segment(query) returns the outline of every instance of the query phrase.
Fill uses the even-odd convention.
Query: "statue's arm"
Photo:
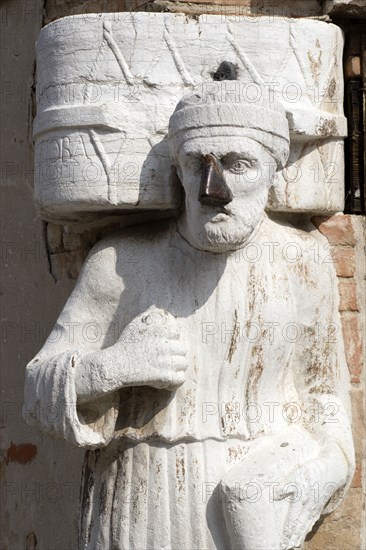
[[[123,328],[118,318],[118,310],[125,283],[116,267],[118,260],[118,247],[101,243],[94,248],[86,261],[78,281],[53,330],[42,349],[26,368],[24,416],[28,422],[53,435],[67,439],[78,445],[93,447],[107,444],[113,436],[119,405],[119,390],[129,386],[149,385],[156,388],[173,389],[183,383],[186,366],[186,351],[177,332],[174,318],[166,312],[156,309],[149,309]],[[133,279],[138,291],[138,275]]]
[[[290,499],[282,531],[281,548],[292,548],[301,544],[321,514],[332,512],[342,499],[351,482],[354,471],[354,450],[350,419],[350,385],[348,368],[346,363],[339,312],[338,313],[339,299],[336,275],[332,265],[320,260],[317,265],[308,264],[307,291],[301,293],[298,316],[303,328],[302,338],[296,344],[293,359],[293,375],[302,411],[302,424],[318,449],[312,457],[300,459],[295,468],[289,467],[288,472],[283,472],[276,480],[278,484],[275,490],[274,500],[280,503]]]
[[[36,357],[26,366],[24,415],[27,422],[55,436],[67,439],[78,445],[94,447],[106,444],[112,436],[117,415],[119,398],[118,390],[128,378],[128,373],[124,367],[125,360],[123,354],[119,357],[119,376],[113,378],[107,367],[111,362],[106,358],[114,352],[102,349],[108,331],[113,320],[116,307],[117,291],[115,278],[115,255],[112,247],[97,245],[88,256],[76,285],[45,344]],[[86,401],[90,401],[90,406],[86,405]]]
[[[220,485],[223,492],[224,514],[233,547],[243,548],[264,547],[291,549],[300,546],[320,515],[331,512],[341,500],[351,481],[354,470],[354,451],[350,421],[349,374],[345,358],[338,306],[338,291],[335,273],[332,266],[320,260],[318,264],[308,262],[306,269],[289,270],[290,277],[294,274],[292,296],[298,299],[297,319],[303,333],[294,346],[291,359],[292,375],[298,398],[295,424],[289,423],[288,429],[269,437],[258,449],[248,453],[243,462],[233,467],[223,478]],[[260,489],[262,497],[253,501],[239,497],[237,487],[246,487],[248,483]],[[268,487],[273,487],[273,494],[268,491]],[[263,518],[262,524],[258,518]]]
[[[310,281],[308,299],[302,299],[303,309],[298,316],[304,327],[304,337],[297,343],[293,362],[295,383],[303,411],[303,424],[312,437],[319,443],[320,451],[318,462],[314,466],[314,471],[319,479],[319,485],[330,498],[326,505],[324,512],[330,512],[336,507],[351,481],[354,471],[354,449],[351,426],[350,383],[349,370],[346,362],[339,310],[339,296],[336,275],[333,266],[321,259],[314,270],[314,279]]]

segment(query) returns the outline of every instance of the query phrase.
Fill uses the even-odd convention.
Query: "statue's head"
[[[244,89],[238,81],[237,93],[232,93],[234,82],[230,81],[230,93],[227,81],[200,86],[179,102],[170,120],[169,139],[171,158],[185,192],[185,206],[184,213],[187,237],[194,246],[209,250],[236,249],[245,243],[262,217],[275,172],[285,166],[289,152],[289,131],[284,109],[278,102],[272,101],[266,89],[258,86],[256,99],[248,98],[239,91]]]

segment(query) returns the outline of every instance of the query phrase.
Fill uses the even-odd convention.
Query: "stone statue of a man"
[[[284,110],[264,93],[254,102],[225,96],[225,88],[217,85],[213,94],[197,89],[179,103],[170,121],[169,136],[171,156],[186,197],[179,219],[131,227],[98,243],[90,253],[75,288],[42,351],[27,365],[25,409],[27,421],[87,449],[83,472],[79,549],[221,549],[288,549],[300,544],[321,514],[333,510],[349,484],[353,471],[353,449],[348,412],[348,379],[340,328],[335,274],[321,253],[323,243],[309,233],[270,220],[264,213],[268,192],[276,170],[285,166],[289,149],[289,130]]]

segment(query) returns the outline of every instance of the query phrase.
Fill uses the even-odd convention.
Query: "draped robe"
[[[27,366],[25,415],[28,422],[86,449],[82,480],[79,547],[83,549],[117,549],[230,548],[216,486],[224,474],[234,465],[246,461],[253,451],[277,441],[293,442],[303,461],[316,456],[324,443],[335,442],[347,458],[351,478],[353,467],[353,449],[349,419],[348,374],[341,335],[336,277],[323,241],[308,233],[274,222],[265,216],[241,250],[217,254],[196,250],[180,235],[175,220],[126,229],[98,243],[88,256],[75,288],[42,350]],[[128,387],[83,404],[78,404],[74,379],[79,360],[82,355],[112,346],[133,318],[152,307],[164,309],[176,318],[179,330],[187,344],[188,367],[184,384],[174,391],[160,390],[146,386]],[[125,343],[126,356],[133,362],[133,350],[138,344],[133,324]],[[337,504],[336,498],[327,511]]]

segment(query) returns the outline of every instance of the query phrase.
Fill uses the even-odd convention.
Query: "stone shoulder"
[[[123,283],[124,275],[130,277],[134,272],[137,278],[143,266],[151,261],[157,249],[164,249],[164,242],[168,246],[176,226],[175,220],[169,219],[125,228],[97,242],[89,253],[80,274],[77,287],[84,288],[89,287],[92,291],[96,291],[99,295],[103,292],[103,288],[108,288],[109,293],[120,293]]]
[[[138,245],[140,251],[151,248],[152,244],[159,242],[162,243],[162,240],[165,236],[168,240],[171,232],[176,226],[175,220],[169,219],[142,224],[130,226],[122,229],[98,241],[92,248],[89,253],[85,263],[88,264],[93,263],[94,258],[99,258],[107,263],[113,259],[115,260],[120,255],[126,255],[129,246]]]
[[[265,233],[268,237],[269,241],[278,245],[273,247],[275,256],[277,256],[278,262],[285,262],[289,273],[294,276],[294,282],[305,283],[312,289],[319,288],[329,289],[329,285],[333,286],[336,280],[336,275],[333,263],[332,250],[326,238],[314,229],[308,232],[289,225],[282,225],[273,221],[268,219],[266,222]]]

